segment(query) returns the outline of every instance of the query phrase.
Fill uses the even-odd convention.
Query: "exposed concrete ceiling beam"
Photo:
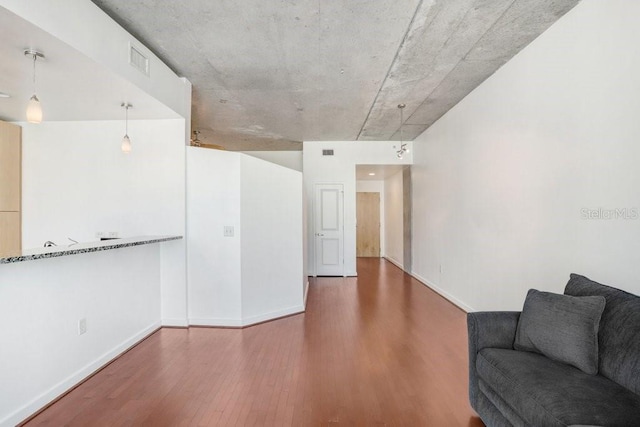
[[[579,0],[554,1],[550,0],[464,0],[454,2],[440,1],[421,13],[423,20],[416,20],[409,31],[410,35],[402,47],[373,107],[372,112],[360,135],[361,140],[399,139],[399,125],[397,104],[405,102],[405,125],[412,125],[410,132],[402,131],[406,139],[419,135],[476,87],[575,5]]]
[[[426,129],[482,82],[508,61],[578,3],[579,0],[567,0],[563,1],[547,0],[516,0],[473,47],[467,55],[460,61],[443,82],[430,93],[420,106],[409,117],[406,123],[414,125],[422,124]]]

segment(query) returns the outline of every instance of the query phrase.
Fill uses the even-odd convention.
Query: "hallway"
[[[388,262],[377,258],[359,258],[358,263],[359,278],[311,278],[306,313],[240,330],[203,328],[161,329],[33,419],[27,425],[53,425],[250,426],[483,426],[468,405],[467,376],[466,317],[463,312]]]

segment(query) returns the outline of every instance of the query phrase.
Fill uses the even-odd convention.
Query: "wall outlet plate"
[[[87,323],[86,318],[83,318],[78,321],[78,334],[81,335],[85,334],[87,331]]]
[[[224,226],[224,236],[227,237],[233,237],[234,235],[234,227],[232,226]]]

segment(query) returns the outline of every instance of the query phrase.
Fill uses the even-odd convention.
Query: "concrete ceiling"
[[[42,106],[45,121],[90,120],[124,120],[124,111],[120,106],[123,101],[127,101],[135,105],[128,116],[133,120],[142,119],[175,118],[179,117],[176,113],[131,83],[112,73],[61,41],[2,7],[0,7],[0,27],[3,33],[0,42],[0,92],[8,94],[8,98],[0,97],[0,119],[7,121],[24,121],[27,104],[33,92],[32,74],[33,66],[32,60],[25,56],[23,51],[27,48],[35,49],[45,54],[45,59],[36,61],[36,91]]]
[[[204,142],[220,144],[231,150],[255,150],[300,149],[302,140],[399,140],[400,117],[397,105],[405,102],[403,135],[406,140],[414,139],[471,91],[575,5],[579,0],[347,0],[340,1],[314,0],[216,0],[139,0],[92,0],[100,7],[159,56],[168,65],[194,84],[192,129],[201,130]]]

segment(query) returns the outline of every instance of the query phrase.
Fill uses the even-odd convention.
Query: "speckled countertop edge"
[[[136,246],[170,241],[182,239],[182,236],[142,236],[137,237],[117,239],[85,243],[69,246],[56,246],[48,248],[26,250],[15,254],[6,254],[0,255],[0,264],[6,264],[50,258],[86,253],[103,251]]]

